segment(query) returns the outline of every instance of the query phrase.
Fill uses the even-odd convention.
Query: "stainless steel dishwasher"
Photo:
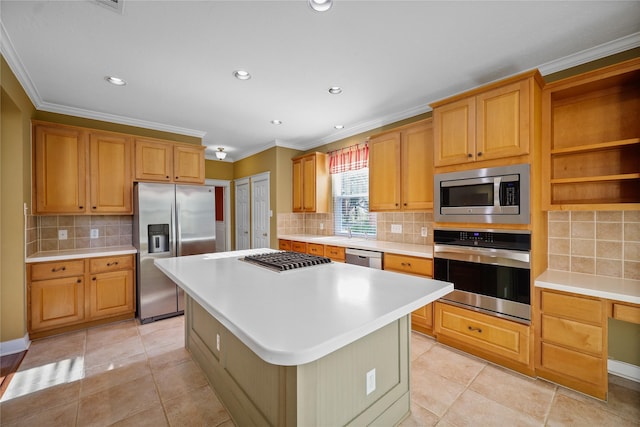
[[[357,249],[351,248],[347,248],[345,252],[346,256],[346,264],[353,264],[367,267],[377,269],[382,269],[382,265],[383,253],[381,252]]]

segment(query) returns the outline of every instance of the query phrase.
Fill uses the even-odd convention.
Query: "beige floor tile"
[[[466,387],[458,382],[450,380],[429,369],[428,362],[424,355],[415,361],[412,365],[411,378],[411,398],[412,402],[422,407],[439,416],[443,416],[452,404],[465,389]]]
[[[547,382],[526,377],[510,371],[489,364],[475,379],[468,388],[487,398],[513,409],[530,415],[542,423],[549,412],[557,386]],[[518,399],[513,396],[526,395],[527,399]]]
[[[175,397],[189,392],[195,388],[200,388],[208,384],[208,382],[202,370],[192,361],[186,361],[186,362],[161,368],[153,371],[154,378],[161,398],[164,402]]]
[[[228,424],[230,420],[229,415],[209,386],[205,386],[181,395],[175,398],[164,402],[165,410],[171,426],[212,426],[233,425]]]
[[[182,327],[178,326],[168,328],[159,330],[145,334],[141,334],[142,341],[147,352],[149,353],[156,354],[156,350],[161,349],[165,352],[167,348],[181,348],[185,346],[184,330]]]
[[[42,359],[38,365],[27,369],[22,369],[15,373],[3,398],[4,399],[10,399],[47,389],[58,385],[70,383],[81,380],[84,375],[84,360],[82,356],[77,356],[72,358],[59,360],[45,363]]]
[[[411,338],[411,360],[415,360],[421,355],[430,350],[436,343],[435,339],[419,333],[413,332]]]
[[[89,352],[98,349],[104,348],[105,344],[113,345],[139,335],[136,320],[129,320],[127,321],[119,322],[93,328],[87,330],[87,338],[86,351]]]
[[[27,414],[22,418],[10,423],[5,422],[4,418],[0,418],[0,424],[4,427],[29,427],[36,426],[59,427],[64,427],[75,426],[77,414],[78,401],[76,399],[75,401],[59,406],[34,413]]]
[[[141,339],[139,335],[135,335],[118,342],[113,343],[105,341],[103,346],[86,352],[85,357],[85,368],[89,369],[95,367],[109,363],[115,363],[118,361],[132,357],[144,353],[144,347]]]
[[[61,406],[78,401],[80,389],[80,382],[60,385],[12,399],[5,400],[5,395],[0,405],[0,417],[2,424],[15,422],[24,419],[29,416],[33,416],[40,412],[46,411]]]
[[[148,352],[147,354],[150,365],[153,371],[164,367],[174,365],[192,360],[191,354],[185,347],[175,348],[172,346],[156,348],[153,352]]]
[[[640,420],[640,391],[637,390],[638,386],[633,382],[619,378],[609,382],[609,387],[608,400],[605,402],[563,387],[558,387],[558,393],[572,399],[580,402],[590,407],[595,408],[632,421]],[[617,378],[610,374],[609,378]]]
[[[471,390],[467,390],[456,400],[443,418],[447,422],[458,427],[473,426],[540,426],[544,425],[542,421],[537,420],[529,415],[509,408],[491,400]]]
[[[141,411],[161,406],[160,400],[151,374],[128,382],[119,384],[115,386],[81,398],[78,413],[78,426],[106,426],[125,419]]]
[[[438,423],[439,417],[426,409],[416,404],[412,403],[411,406],[411,413],[409,417],[402,421],[399,425],[399,427],[427,427],[434,426]]]
[[[446,346],[437,344],[419,358],[424,361],[426,368],[448,379],[459,383],[466,386],[487,366],[487,362],[465,355]]]
[[[85,351],[86,337],[86,331],[83,330],[38,340],[34,340],[31,344],[20,366],[19,370],[24,370],[61,360],[72,359],[83,356]]]
[[[112,424],[112,427],[159,427],[168,426],[169,424],[163,409],[161,406],[155,406],[143,411],[142,411],[116,423]]]
[[[85,377],[82,381],[81,391],[80,396],[83,397],[136,379],[142,377],[150,375],[151,371],[145,354],[141,353],[130,358],[120,360],[116,362],[98,366],[88,369],[85,373]]]
[[[144,324],[139,324],[138,328],[141,335],[146,335],[160,330],[173,328],[178,327],[184,328],[184,318],[183,314],[178,316],[172,317]]]
[[[638,426],[637,420],[630,421],[608,411],[597,405],[570,397],[563,393],[558,392],[554,401],[546,424],[551,427],[556,426],[587,426],[610,427]]]

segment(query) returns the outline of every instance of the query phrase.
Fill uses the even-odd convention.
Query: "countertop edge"
[[[132,246],[121,246],[117,247],[100,248],[90,249],[80,249],[61,251],[51,251],[39,252],[30,256],[25,258],[25,263],[30,263],[54,261],[59,261],[77,259],[91,258],[107,256],[133,254],[137,253],[137,249]]]

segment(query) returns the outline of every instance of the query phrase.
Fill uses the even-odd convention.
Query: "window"
[[[339,235],[348,235],[350,231],[354,235],[358,235],[371,237],[375,237],[376,233],[376,219],[375,214],[369,213],[369,169],[367,167],[356,170],[351,170],[332,174],[332,185],[334,217],[334,234]]]

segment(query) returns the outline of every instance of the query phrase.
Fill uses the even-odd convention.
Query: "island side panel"
[[[186,315],[186,345],[192,353],[195,361],[203,368],[210,382],[237,425],[271,425],[284,426],[307,425],[366,425],[374,422],[393,426],[408,415],[410,406],[409,384],[410,332],[408,315],[361,339],[318,360],[301,366],[278,366],[264,362],[194,301],[187,296]],[[376,391],[366,395],[366,372],[376,368]],[[217,345],[217,336],[220,336],[220,350]]]

